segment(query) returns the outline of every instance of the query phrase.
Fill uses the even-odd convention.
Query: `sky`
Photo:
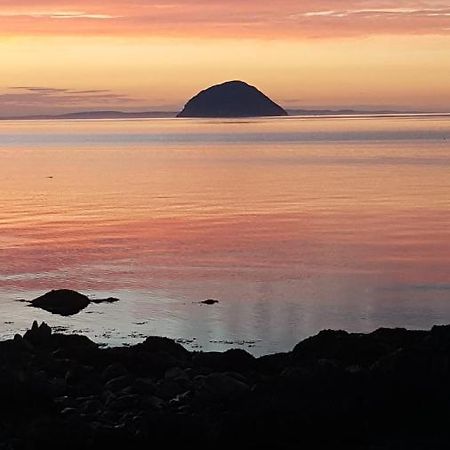
[[[450,111],[450,4],[448,0],[187,0],[0,0],[0,116],[59,113],[100,109],[132,111],[155,110],[176,111],[200,89],[228,80],[240,79],[256,86],[285,108],[336,108]]]

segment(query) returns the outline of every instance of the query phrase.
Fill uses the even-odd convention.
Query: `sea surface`
[[[224,350],[233,347],[244,348],[257,355],[290,350],[298,341],[326,328],[365,332],[381,327],[427,328],[435,324],[450,323],[450,116],[299,117],[246,120],[198,120],[180,119],[0,122],[0,338],[5,338],[27,329],[35,318],[68,333],[82,332],[101,344],[127,345],[142,341],[148,335],[162,335],[176,339],[191,349]],[[65,318],[32,308],[22,302],[56,288],[72,288],[96,298],[113,296],[121,299],[119,303],[92,305],[75,316]],[[198,303],[209,298],[220,300],[215,306]]]

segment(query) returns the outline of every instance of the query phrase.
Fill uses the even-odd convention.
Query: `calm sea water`
[[[70,332],[81,330],[96,341],[113,345],[134,343],[154,334],[172,337],[192,348],[222,350],[240,346],[258,354],[291,349],[299,340],[326,328],[342,328],[354,331],[369,331],[381,326],[429,327],[438,323],[450,323],[450,117],[401,117],[290,118],[254,120],[176,120],[0,122],[0,337],[8,337],[27,328],[35,318]],[[31,299],[54,288],[71,288],[95,297],[116,296],[122,301],[112,305],[92,305],[75,317],[63,318],[25,306],[19,299]],[[221,301],[213,307],[197,303],[210,297]]]

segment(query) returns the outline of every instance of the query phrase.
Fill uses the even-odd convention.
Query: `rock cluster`
[[[101,348],[84,336],[55,334],[47,325],[34,323],[32,328],[23,335],[0,343],[0,449],[113,449],[184,448],[245,449],[406,449],[411,450],[448,448],[450,441],[450,326],[435,327],[429,331],[409,331],[402,329],[380,329],[370,334],[350,334],[343,331],[325,331],[300,343],[290,352],[256,358],[243,350],[230,350],[223,353],[190,352],[174,341],[160,337],[150,337],[140,344],[124,348]]]

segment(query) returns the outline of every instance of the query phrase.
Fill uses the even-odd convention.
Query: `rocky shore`
[[[168,338],[150,337],[140,344],[125,348],[101,348],[84,336],[54,334],[47,325],[34,323],[32,328],[23,335],[0,343],[0,449],[147,449],[151,448],[272,449],[444,449],[450,444],[450,326],[437,326],[428,331],[408,331],[404,329],[380,329],[370,334],[352,334],[342,331],[325,331],[300,343],[290,352],[255,358],[243,350],[230,350],[224,353],[190,352]]]

